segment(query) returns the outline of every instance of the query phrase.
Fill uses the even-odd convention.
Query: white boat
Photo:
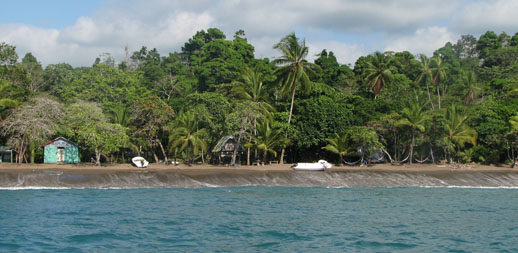
[[[322,171],[326,169],[330,169],[332,166],[331,164],[324,160],[320,160],[316,163],[298,163],[293,166],[294,170],[298,170],[317,171]]]
[[[141,168],[146,168],[148,166],[149,162],[142,157],[135,157],[131,159],[132,162],[136,167]]]

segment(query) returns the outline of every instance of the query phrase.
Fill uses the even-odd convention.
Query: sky
[[[460,35],[471,34],[477,38],[490,29],[498,34],[502,32],[512,35],[518,32],[518,0],[512,0],[247,0],[73,0],[4,0],[0,5],[0,41],[15,46],[20,59],[29,51],[45,66],[49,64],[68,63],[74,66],[91,66],[97,57],[108,52],[118,61],[124,59],[126,46],[130,52],[137,51],[143,46],[157,49],[162,56],[180,50],[184,43],[198,31],[214,27],[220,29],[230,38],[240,29],[245,31],[247,40],[255,47],[256,58],[274,58],[280,55],[272,46],[289,33],[295,32],[297,37],[304,38],[309,49],[309,60],[314,59],[323,48],[333,52],[341,64],[354,64],[358,57],[370,54],[376,51],[409,51],[415,54],[423,53],[429,55],[448,42],[456,43]]]

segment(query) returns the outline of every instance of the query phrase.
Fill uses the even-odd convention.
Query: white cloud
[[[385,51],[409,51],[415,54],[419,54],[422,53],[427,55],[431,55],[435,50],[440,48],[448,42],[452,42],[455,37],[446,27],[438,27],[434,26],[429,28],[419,29],[413,34],[408,36],[404,36],[397,38],[392,41],[385,47]]]
[[[518,9],[518,1],[514,0],[496,0],[494,1],[479,1],[467,3],[458,12],[458,14],[452,17],[452,28],[460,33],[464,34],[468,33],[478,35],[484,33],[489,30],[492,30],[498,33],[504,31],[512,33],[518,32],[518,20],[516,12]]]
[[[60,30],[54,29],[46,29],[19,24],[0,25],[0,40],[17,46],[19,54],[30,51],[44,64],[63,62],[68,62],[75,66],[90,65],[99,54],[109,52],[117,59],[122,59],[125,45],[129,47],[130,51],[136,51],[142,46],[157,48],[161,54],[180,50],[182,45],[199,30],[217,26],[230,37],[239,29],[244,30],[250,42],[256,49],[256,57],[272,57],[279,54],[271,47],[288,33],[296,31],[300,37],[305,37],[313,53],[325,48],[334,52],[341,63],[352,63],[358,57],[367,53],[365,47],[392,50],[407,50],[417,53],[423,52],[429,54],[454,37],[453,33],[457,34],[466,33],[458,30],[483,29],[492,29],[497,31],[518,27],[518,19],[514,18],[512,11],[518,8],[518,2],[511,0],[482,1],[452,0],[362,0],[284,0],[223,0],[219,1],[203,0],[194,1],[172,0],[111,0],[93,15],[86,17],[79,17],[75,23]],[[439,27],[439,22],[443,25],[447,23],[452,25]]]
[[[61,30],[33,27],[22,24],[0,25],[0,40],[16,46],[20,59],[27,52],[32,52],[43,65],[64,62],[77,66],[91,65],[97,56],[105,52],[109,52],[118,59],[122,59],[124,55],[124,49],[126,45],[131,50],[137,51],[141,46],[158,49],[160,53],[165,54],[179,49],[196,31],[210,27],[213,20],[212,16],[206,12],[196,13],[179,11],[173,12],[166,16],[158,18],[151,23],[146,23],[134,16],[111,13],[111,16],[87,17],[79,17],[76,23]]]
[[[359,57],[368,53],[365,48],[359,45],[353,44],[346,44],[341,42],[335,41],[329,41],[327,42],[308,42],[307,45],[309,47],[308,60],[312,61],[317,58],[316,54],[320,53],[324,48],[328,52],[332,51],[337,59],[338,62],[342,64],[350,64],[354,65],[354,64]]]

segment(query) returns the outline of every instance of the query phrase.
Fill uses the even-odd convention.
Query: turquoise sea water
[[[396,251],[417,252],[421,251],[432,252],[440,251],[463,252],[518,252],[518,189],[442,188],[401,187],[389,188],[344,188],[336,189],[316,187],[309,188],[293,187],[232,187],[188,189],[176,188],[154,189],[130,189],[0,190],[0,251],[73,252],[91,251],[112,252],[116,251],[131,252],[183,251],[192,252],[255,252],[338,252],[343,251],[388,252]]]

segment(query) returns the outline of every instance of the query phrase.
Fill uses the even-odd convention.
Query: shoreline
[[[241,166],[237,167],[219,166],[207,164],[202,165],[200,164],[189,166],[183,164],[177,165],[151,164],[146,168],[139,168],[135,167],[130,164],[115,164],[103,166],[93,166],[89,164],[20,164],[0,163],[0,173],[20,173],[46,171],[59,171],[64,173],[79,174],[129,172],[156,172],[160,173],[177,172],[191,174],[217,174],[222,173],[241,174],[245,174],[257,172],[299,172],[304,173],[304,171],[295,171],[291,168],[292,164],[277,164],[257,166]],[[397,165],[385,164],[375,164],[368,166],[334,166],[325,172],[359,172],[363,171],[380,172],[415,172],[432,173],[436,172],[443,173],[468,172],[495,172],[518,173],[518,168],[511,168],[507,166],[491,166],[475,164],[410,164]]]

